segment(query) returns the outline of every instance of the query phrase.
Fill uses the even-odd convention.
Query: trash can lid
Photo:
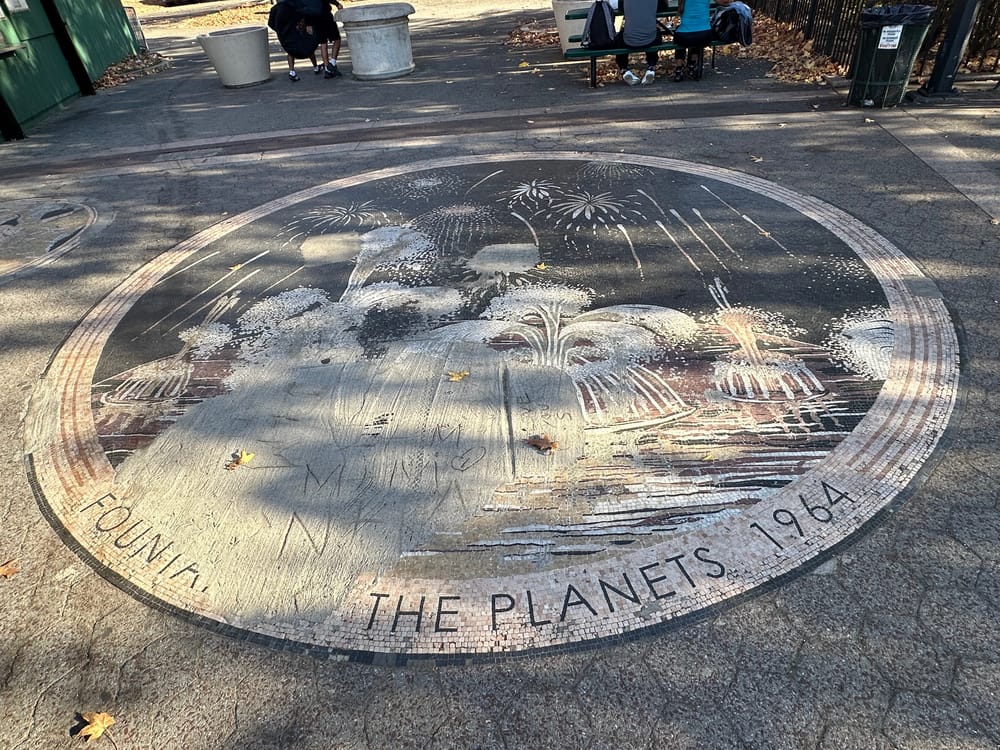
[[[900,25],[930,25],[936,10],[935,6],[911,4],[900,4],[896,5],[883,5],[864,8],[861,12],[861,28],[878,28],[883,26]]]

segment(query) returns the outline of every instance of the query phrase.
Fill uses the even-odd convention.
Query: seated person
[[[660,43],[662,38],[657,22],[657,0],[621,0],[624,4],[624,23],[615,40],[615,45],[619,47],[641,48]],[[629,85],[642,84],[649,84],[654,81],[658,55],[657,51],[647,51],[646,56],[646,70],[641,79],[629,69],[629,54],[616,55],[616,60],[624,81]],[[704,0],[707,9],[709,0]]]
[[[710,22],[710,0],[679,0],[680,21],[673,35],[673,41],[679,46],[675,51],[675,58],[682,62],[674,70],[674,79],[679,81],[689,77],[694,80],[700,79],[703,65],[704,48],[716,38]],[[717,5],[728,5],[732,0],[716,0]]]

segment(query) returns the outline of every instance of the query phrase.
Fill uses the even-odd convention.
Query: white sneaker
[[[632,71],[628,70],[623,73],[623,78],[624,82],[631,86],[638,84],[640,80]]]
[[[646,85],[650,84],[654,81],[655,77],[655,71],[649,68],[645,73],[643,77],[640,82],[642,85]]]

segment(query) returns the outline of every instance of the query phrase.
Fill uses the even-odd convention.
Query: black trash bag
[[[861,13],[861,29],[880,28],[886,26],[907,25],[930,26],[936,10],[934,6],[907,4],[896,5],[876,6],[863,9]]]

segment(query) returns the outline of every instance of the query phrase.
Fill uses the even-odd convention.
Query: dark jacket
[[[303,22],[305,17],[297,3],[286,0],[280,0],[271,7],[268,20],[268,26],[275,31],[279,42],[285,51],[297,58],[306,58],[314,53],[318,45],[316,36],[305,31]]]

